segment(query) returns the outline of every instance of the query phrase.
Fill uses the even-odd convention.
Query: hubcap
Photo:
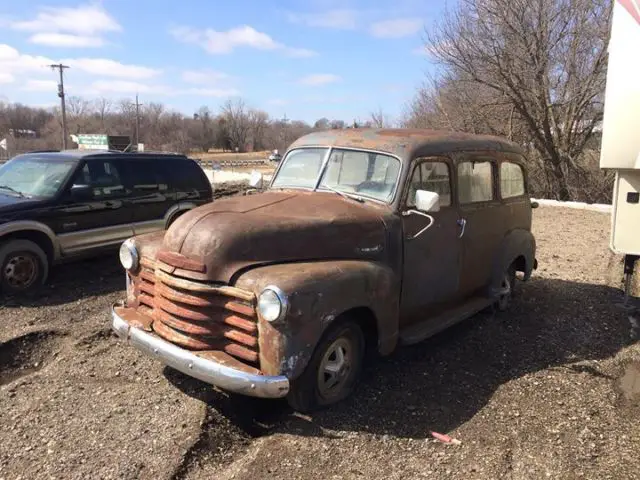
[[[321,362],[318,372],[318,388],[320,395],[326,399],[332,398],[340,395],[351,373],[353,349],[351,342],[347,339],[343,337],[334,341],[325,353]]]
[[[4,279],[9,286],[16,288],[27,288],[35,281],[38,271],[38,265],[36,260],[32,256],[23,254],[12,256],[7,262],[3,270]]]

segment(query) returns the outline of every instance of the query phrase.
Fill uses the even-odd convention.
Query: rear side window
[[[509,198],[524,195],[525,191],[524,175],[522,167],[517,164],[509,162],[503,162],[500,167],[500,178],[501,198]]]
[[[458,164],[458,192],[460,204],[466,204],[490,201],[493,199],[493,175],[492,162],[488,161],[465,161]]]
[[[76,175],[72,184],[87,185],[91,186],[94,199],[102,199],[115,198],[124,196],[127,192],[122,180],[123,176],[120,168],[121,164],[107,160],[90,159]]]
[[[169,160],[165,160],[166,164],[166,169],[169,176],[174,187],[177,191],[190,192],[194,190],[205,191],[209,191],[209,185],[208,180],[201,167],[191,160],[187,159],[173,159]]]
[[[135,160],[128,162],[128,166],[129,182],[132,188],[136,192],[148,193],[163,192],[168,191],[168,183],[161,165],[162,159],[145,159],[143,160]]]
[[[407,206],[411,207],[415,206],[415,196],[417,190],[424,190],[438,193],[440,197],[440,207],[451,206],[451,190],[449,166],[445,162],[439,161],[424,161],[417,165],[412,176],[409,188],[409,194],[407,200]]]

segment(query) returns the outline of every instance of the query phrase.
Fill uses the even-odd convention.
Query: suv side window
[[[164,160],[145,159],[139,160],[138,159],[127,162],[129,177],[129,182],[134,192],[143,193],[167,192],[168,188],[167,182],[158,164]]]
[[[449,166],[446,162],[434,160],[432,161],[422,161],[415,166],[409,186],[409,190],[406,203],[409,208],[415,206],[415,196],[417,190],[425,190],[438,193],[440,197],[440,207],[451,206],[451,192],[450,171]]]
[[[83,167],[76,175],[72,184],[91,185],[94,199],[105,199],[121,197],[127,192],[122,181],[122,173],[115,163],[115,161],[92,159],[87,161]]]
[[[461,161],[458,165],[457,171],[458,177],[458,195],[460,204],[466,204],[491,201],[494,197],[493,174],[493,162],[482,159],[471,161]]]
[[[525,191],[524,175],[522,167],[517,164],[504,161],[500,167],[500,180],[501,198],[504,199],[524,195]]]
[[[165,171],[170,177],[175,190],[179,192],[192,192],[195,190],[206,192],[208,189],[208,180],[201,168],[196,162],[190,159],[171,159],[164,161]]]

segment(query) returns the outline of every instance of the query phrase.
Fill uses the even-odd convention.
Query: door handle
[[[460,228],[461,226],[461,231],[459,235],[458,234],[458,238],[462,238],[465,232],[466,224],[467,223],[466,219],[462,218],[457,220],[457,224]]]
[[[119,203],[111,201],[107,201],[103,204],[108,208],[117,208]]]

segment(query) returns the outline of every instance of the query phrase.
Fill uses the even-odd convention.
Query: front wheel
[[[310,361],[302,375],[291,383],[291,390],[287,399],[293,409],[302,412],[310,412],[336,403],[346,398],[352,393],[359,378],[362,369],[365,350],[365,339],[361,328],[355,321],[347,320],[336,324],[327,331],[316,348]]]
[[[46,255],[42,249],[35,243],[31,241],[19,239],[20,240],[12,240],[0,245],[0,289],[3,293],[12,294],[24,293],[33,291],[45,281],[48,271],[48,260]]]

